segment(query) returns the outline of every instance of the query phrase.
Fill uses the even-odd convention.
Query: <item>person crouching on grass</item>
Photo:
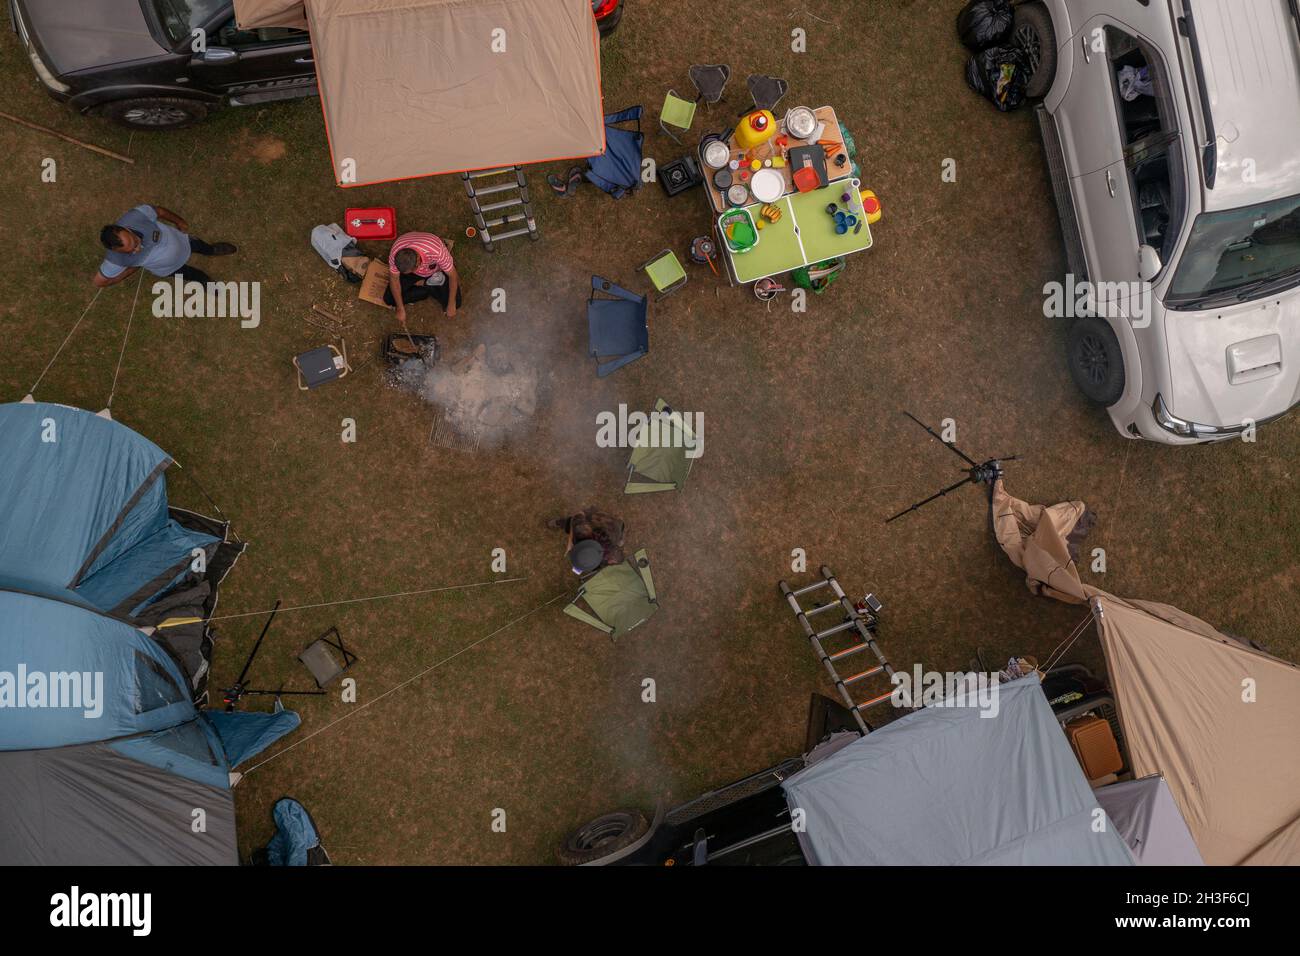
[[[234,254],[237,250],[235,245],[225,242],[210,243],[189,235],[187,222],[176,213],[157,205],[142,204],[126,212],[113,224],[102,227],[100,239],[107,252],[93,280],[94,285],[101,288],[120,283],[142,268],[161,278],[180,274],[186,282],[194,281],[206,284],[211,280],[205,272],[187,264],[191,255],[222,256]]]
[[[623,545],[625,538],[625,524],[621,519],[593,508],[589,507],[571,516],[555,518],[547,522],[548,528],[567,533],[566,555],[573,573],[583,575],[608,565],[618,564],[624,561]]]
[[[454,318],[461,303],[460,280],[451,255],[445,243],[432,233],[412,232],[404,234],[394,241],[389,254],[389,288],[384,295],[385,303],[396,308],[397,319],[404,327],[407,321],[405,305],[429,298],[437,299],[449,318]]]

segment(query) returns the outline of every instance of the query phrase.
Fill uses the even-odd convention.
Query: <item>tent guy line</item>
[[[277,613],[306,609],[318,608],[373,601],[447,591],[477,588],[527,580],[526,576],[510,578],[400,592],[305,605],[280,607]],[[207,619],[207,622],[270,614],[270,610],[256,611],[214,616]]]
[[[118,379],[124,358],[134,314],[138,303],[139,295],[144,275],[143,268],[139,273],[139,277],[129,313],[123,340],[105,408],[110,408],[115,394]]]
[[[82,321],[96,302],[103,288],[98,288],[90,302],[75,323],[46,366],[28,391],[29,396],[33,395],[36,389],[76,331]]]
[[[241,774],[241,779],[264,765],[340,723],[458,657],[534,614],[548,607],[569,594],[567,590],[557,594],[542,604],[528,611],[417,673],[370,700],[353,709],[317,730],[296,741],[255,764]]]

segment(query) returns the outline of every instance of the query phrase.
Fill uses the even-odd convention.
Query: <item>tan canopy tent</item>
[[[593,156],[605,149],[598,34],[590,0],[236,0],[236,13],[241,27],[309,26],[336,182],[343,187],[447,173]]]
[[[1165,605],[1121,599],[1099,592],[1091,601],[1135,775],[1163,774],[1207,865],[1300,864],[1300,668],[1263,653],[1213,629],[1208,623]]]
[[[1087,509],[1078,501],[1049,506],[1032,505],[1008,494],[999,480],[992,496],[995,535],[1006,553],[1026,574],[1030,591],[1070,603],[1089,603],[1093,612],[1135,777],[1162,773],[1207,865],[1300,864],[1300,667],[1257,650],[1189,614],[1164,604],[1118,598],[1081,582],[1067,539],[1078,527]]]

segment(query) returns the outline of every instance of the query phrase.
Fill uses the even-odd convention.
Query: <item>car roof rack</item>
[[[1184,15],[1178,19],[1180,31],[1188,40],[1191,48],[1199,95],[1206,131],[1207,142],[1202,146],[1202,159],[1206,189],[1214,190],[1217,175],[1217,135],[1214,126],[1202,55],[1197,36],[1191,0],[1183,0]],[[1294,10],[1300,0],[1289,0]]]

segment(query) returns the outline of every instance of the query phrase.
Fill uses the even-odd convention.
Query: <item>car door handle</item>
[[[1084,58],[1086,63],[1091,63],[1091,54],[1088,35],[1084,34],[1081,39],[1081,45]]]
[[[1106,182],[1109,194],[1113,199],[1116,195],[1117,191],[1116,183],[1111,171],[1108,169],[1105,174]]]

